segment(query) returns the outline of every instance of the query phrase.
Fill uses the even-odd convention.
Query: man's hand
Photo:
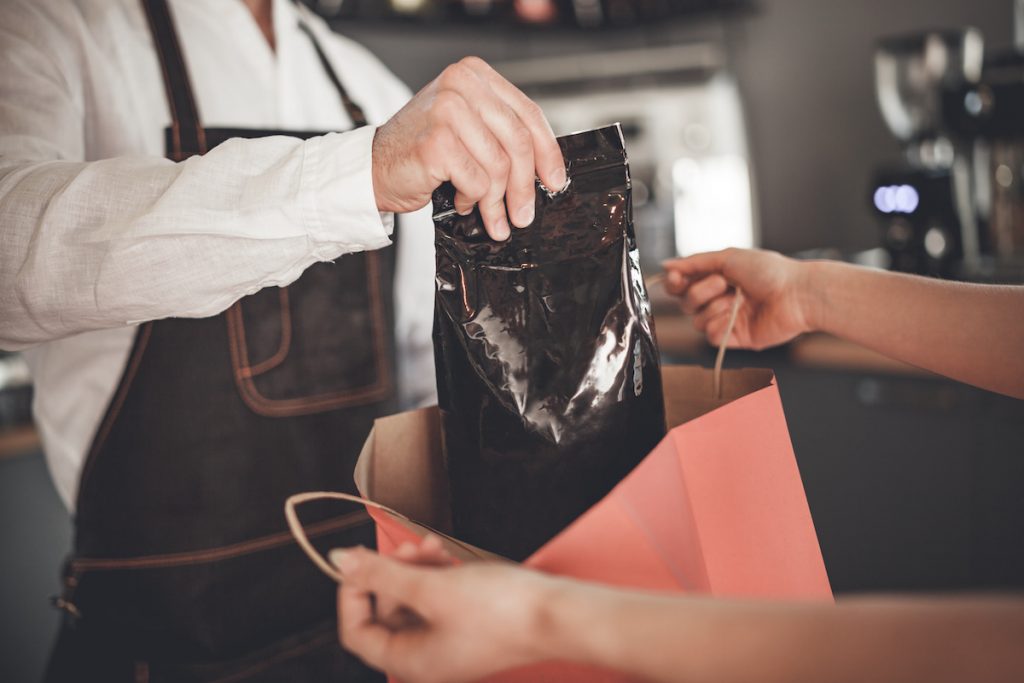
[[[429,203],[433,190],[446,180],[456,187],[455,206],[459,214],[468,214],[477,203],[486,229],[494,239],[505,240],[511,234],[505,211],[517,227],[526,227],[534,220],[535,176],[548,188],[559,189],[567,183],[564,161],[555,137],[540,108],[478,57],[468,57],[448,67],[377,131],[372,146],[372,181],[379,211],[411,212]]]
[[[754,250],[728,249],[721,251],[698,254],[664,263],[666,291],[678,297],[683,311],[693,316],[695,326],[707,335],[709,342],[716,345],[720,343],[726,328],[735,293],[734,287],[739,287],[744,293],[729,346],[758,350],[784,343],[802,333],[815,330],[817,317],[814,293],[807,274],[808,265],[773,252]]]

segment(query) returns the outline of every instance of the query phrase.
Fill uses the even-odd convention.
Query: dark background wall
[[[877,229],[865,203],[869,177],[876,164],[900,160],[900,148],[884,126],[875,101],[873,85],[873,52],[875,40],[883,36],[932,28],[974,26],[982,30],[989,47],[1006,47],[1012,43],[1012,0],[757,0],[754,9],[719,20],[706,18],[638,31],[553,33],[479,28],[440,29],[429,27],[385,28],[360,24],[338,25],[340,31],[366,44],[414,89],[421,87],[449,63],[471,53],[496,62],[536,56],[671,44],[694,39],[723,39],[727,44],[746,104],[763,246],[788,251],[833,245],[850,251],[878,245]]]

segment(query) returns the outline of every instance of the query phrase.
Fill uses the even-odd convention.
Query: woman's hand
[[[476,680],[494,673],[547,658],[541,645],[546,638],[541,614],[562,581],[508,564],[474,563],[448,568],[414,566],[359,548],[331,552],[331,560],[340,568],[344,581],[339,590],[339,634],[343,645],[372,666],[399,678],[403,683],[458,682]],[[379,616],[382,602],[400,606],[402,617]]]
[[[451,181],[456,188],[455,209],[466,215],[477,203],[486,229],[493,239],[504,240],[511,235],[505,209],[515,225],[523,228],[534,220],[535,176],[550,188],[562,188],[567,180],[563,156],[541,108],[479,58],[467,57],[445,69],[375,133],[372,150],[373,184],[378,210],[404,212],[419,209],[430,201],[433,190],[444,181]]]
[[[698,254],[664,263],[666,291],[678,297],[683,311],[693,316],[695,326],[706,334],[710,343],[718,345],[724,334],[737,286],[743,291],[743,297],[729,343],[730,347],[758,350],[784,343],[802,333],[816,329],[817,309],[810,277],[811,264],[800,262],[770,251],[727,249],[723,251]]]
[[[438,536],[432,534],[427,536],[418,544],[407,542],[401,544],[394,552],[393,558],[407,564],[430,567],[442,567],[454,565],[454,561],[450,554],[445,550]],[[374,606],[376,619],[390,628],[395,629],[411,625],[416,623],[417,617],[408,610],[398,601],[389,595],[379,594],[376,598]]]

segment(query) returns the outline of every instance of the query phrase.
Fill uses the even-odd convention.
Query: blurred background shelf
[[[38,451],[41,447],[40,439],[36,430],[32,425],[4,429],[0,429],[0,460],[20,456]]]

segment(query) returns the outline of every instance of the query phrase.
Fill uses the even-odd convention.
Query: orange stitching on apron
[[[78,487],[79,494],[85,490],[85,484],[92,469],[98,453],[102,448],[123,405],[140,364],[151,335],[153,322],[142,324],[137,333],[139,337],[118,388],[117,394],[112,402],[109,410],[98,431],[84,464]]]
[[[76,571],[166,568],[219,561],[284,546],[294,541],[289,531],[217,548],[196,551],[124,558],[103,559],[99,558],[77,558],[71,561],[71,569]],[[358,526],[369,522],[370,518],[364,509],[310,525],[310,535],[320,536]]]
[[[338,636],[334,630],[317,636],[305,643],[301,643],[274,655],[243,670],[215,680],[210,683],[231,683],[248,678],[257,673],[282,662],[335,642]]]
[[[361,405],[386,398],[391,388],[391,371],[385,339],[386,335],[383,305],[381,301],[379,255],[375,252],[367,252],[367,276],[375,351],[375,360],[377,379],[372,385],[351,390],[290,399],[267,399],[252,382],[251,369],[246,364],[248,352],[240,302],[232,306],[226,313],[229,336],[229,345],[236,383],[243,401],[255,413],[270,417],[288,417],[356,405]]]
[[[281,336],[278,349],[272,356],[261,362],[251,366],[245,365],[238,368],[237,372],[246,377],[254,377],[264,373],[280,365],[285,359],[290,349],[292,337],[292,332],[289,291],[287,287],[281,287],[279,293]],[[243,347],[246,345],[243,337]]]

